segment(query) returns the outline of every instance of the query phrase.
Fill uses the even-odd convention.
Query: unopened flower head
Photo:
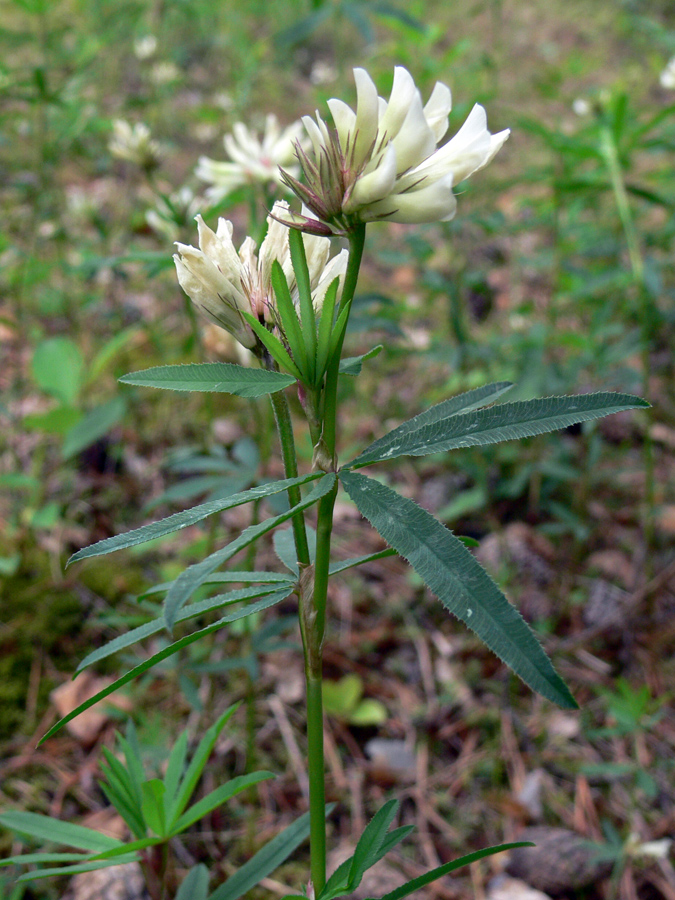
[[[360,68],[354,70],[357,92],[356,112],[338,98],[328,101],[335,128],[330,129],[317,113],[315,122],[310,116],[302,119],[313,146],[309,153],[297,146],[297,155],[307,183],[302,185],[289,170],[284,173],[284,180],[316,217],[334,231],[347,233],[356,223],[380,220],[415,224],[451,219],[457,210],[453,187],[490,162],[510,134],[508,129],[493,136],[488,130],[485,109],[476,104],[458,133],[441,147],[437,146],[447,131],[451,100],[450,88],[438,82],[425,106],[410,73],[404,67],[396,67],[389,102],[379,97],[374,83],[366,71]],[[296,219],[298,227],[312,227]]]
[[[675,55],[669,61],[660,75],[660,83],[663,88],[670,90],[675,90]]]
[[[217,203],[230,193],[245,184],[256,184],[281,183],[280,167],[290,167],[290,171],[297,175],[300,170],[293,165],[295,161],[295,145],[302,135],[302,125],[298,121],[284,129],[280,127],[276,116],[269,114],[266,119],[264,133],[260,137],[241,122],[234,124],[232,133],[225,135],[224,144],[229,160],[223,162],[204,157],[199,158],[196,175],[213,186],[207,190],[207,198],[213,203]]]
[[[151,137],[150,129],[144,123],[137,123],[132,126],[128,121],[118,119],[113,122],[113,134],[109,144],[109,149],[112,155],[124,160],[134,163],[145,169],[153,169],[158,165],[163,154],[162,146]]]
[[[237,253],[232,240],[233,227],[231,222],[220,218],[215,234],[198,215],[199,249],[178,243],[178,253],[174,255],[179,282],[192,301],[206,316],[231,333],[243,346],[258,353],[262,348],[241,312],[249,312],[271,331],[278,326],[274,294],[271,281],[273,261],[277,260],[285,273],[292,296],[297,304],[297,287],[290,257],[288,228],[278,220],[288,215],[288,203],[277,201],[268,220],[268,232],[259,249],[252,237],[247,237]],[[330,241],[324,237],[305,236],[304,243],[315,310],[320,310],[328,287],[336,277],[343,281],[347,263],[347,250],[330,259]]]

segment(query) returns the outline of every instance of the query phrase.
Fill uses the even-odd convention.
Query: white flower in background
[[[200,157],[196,171],[197,176],[212,185],[207,191],[207,198],[213,203],[217,203],[234,190],[246,184],[257,183],[281,183],[280,166],[290,167],[291,173],[298,174],[298,167],[293,165],[295,158],[295,146],[302,133],[302,125],[298,121],[282,130],[276,117],[271,113],[266,119],[265,129],[261,138],[240,122],[235,124],[232,133],[224,136],[224,146],[230,161],[222,162],[205,157]]]
[[[354,70],[357,92],[356,112],[338,98],[328,101],[335,128],[331,130],[317,113],[316,122],[308,116],[302,119],[314,149],[308,153],[298,147],[296,152],[308,185],[301,184],[290,172],[284,172],[284,180],[320,221],[341,231],[349,231],[356,223],[380,220],[415,224],[451,219],[457,210],[453,187],[489,163],[509,136],[509,129],[492,136],[488,130],[485,109],[476,103],[458,133],[441,147],[436,147],[447,131],[451,100],[450,88],[438,82],[425,106],[410,74],[404,67],[396,67],[389,102],[379,97],[374,83],[366,71],[360,68]],[[317,233],[321,233],[320,224],[315,222]]]
[[[162,146],[151,137],[150,129],[144,123],[137,123],[132,126],[129,122],[119,119],[113,122],[113,135],[108,146],[112,155],[116,157],[136,164],[144,168],[153,168],[158,164],[163,154]]]
[[[180,79],[181,75],[181,71],[172,61],[163,61],[155,64],[150,71],[150,79],[155,85],[160,86],[172,83]]]
[[[149,226],[159,235],[171,241],[176,241],[180,230],[193,220],[202,204],[201,197],[195,197],[194,192],[186,185],[168,196],[160,197],[153,208],[146,211],[146,220]]]
[[[585,98],[580,97],[573,100],[572,107],[574,113],[580,117],[588,116],[591,112],[592,107],[589,101]]]
[[[138,38],[134,42],[134,55],[140,60],[146,60],[150,58],[155,54],[158,44],[157,39],[153,34],[149,34]]]
[[[232,240],[233,228],[232,223],[220,217],[215,233],[197,215],[199,248],[177,243],[178,252],[174,256],[179,283],[197,307],[212,321],[229,331],[245,347],[255,351],[261,349],[257,339],[241,313],[248,311],[271,330],[278,324],[271,278],[273,261],[278,260],[285,273],[293,299],[298,304],[297,287],[291,261],[287,227],[276,219],[288,214],[288,204],[278,200],[268,218],[268,232],[259,249],[252,237],[247,237],[237,253]],[[330,260],[330,241],[326,238],[307,235],[304,239],[305,250],[310,277],[310,284],[315,309],[320,310],[329,285],[338,276],[343,282],[348,256],[346,249]]]
[[[666,89],[675,90],[675,55],[669,61],[663,71],[661,72],[659,80],[662,87]]]

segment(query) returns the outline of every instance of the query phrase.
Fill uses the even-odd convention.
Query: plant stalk
[[[301,600],[301,616],[303,623],[307,701],[308,766],[310,799],[310,868],[313,892],[318,895],[326,883],[326,845],[325,778],[322,693],[322,657],[334,506],[337,493],[337,483],[333,490],[320,500],[318,508],[316,554],[313,583]],[[318,456],[330,462],[334,471],[337,466],[336,445],[337,393],[340,359],[344,338],[343,331],[327,370],[324,395],[321,441],[323,452]],[[339,311],[351,308],[359,273],[365,239],[365,225],[360,225],[350,236],[349,259]]]

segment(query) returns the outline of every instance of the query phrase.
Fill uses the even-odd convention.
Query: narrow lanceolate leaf
[[[187,770],[176,793],[175,798],[167,811],[167,817],[173,827],[175,820],[183,813],[193,793],[212,752],[218,737],[227,723],[238,709],[239,704],[233,704],[223,712],[217,721],[206,731],[193,755]]]
[[[384,895],[380,900],[401,900],[405,897],[431,883],[441,877],[459,868],[500,852],[511,850],[519,847],[534,846],[531,842],[517,842],[515,843],[505,844],[483,849],[454,860],[432,870],[402,885],[398,888]]]
[[[38,746],[51,737],[70,721],[82,712],[113,693],[118,689],[185,647],[239,619],[264,610],[287,598],[292,591],[286,589],[269,595],[241,610],[237,610],[211,624],[172,643],[122,676],[110,685],[78,706],[50,728],[40,741]]]
[[[174,900],[207,900],[209,875],[209,870],[205,865],[200,864],[192,868],[181,884],[179,889]]]
[[[275,777],[272,772],[260,771],[237,777],[215,789],[192,806],[175,822],[171,829],[172,835],[180,834],[195,822],[207,815],[213,810],[244,790],[262,781]]]
[[[22,874],[17,880],[17,884],[21,884],[54,876],[73,875],[131,862],[137,861],[138,857],[135,853],[131,853],[112,860],[96,860],[74,865],[55,868],[38,869],[34,871]]]
[[[539,399],[509,403],[438,419],[423,420],[421,425],[413,419],[373,443],[347,467],[355,468],[404,455],[420,456],[462,447],[477,446],[537,435],[628,409],[649,407],[649,403],[633,395],[605,392],[601,393]]]
[[[253,398],[278,391],[294,383],[295,378],[290,375],[261,369],[254,369],[228,363],[203,363],[154,367],[123,376],[118,380],[127,384],[179,391],[218,392],[230,393],[247,398]]]
[[[248,526],[235,541],[215,552],[199,563],[191,566],[174,581],[167,594],[164,603],[164,615],[167,628],[172,629],[180,610],[195,590],[217,569],[238,552],[264,534],[291,518],[299,512],[313,505],[333,488],[335,481],[335,475],[331,473],[323,476],[304,500],[289,510],[276,517],[268,519],[257,525]]]
[[[248,588],[217,595],[190,605],[182,610],[176,618],[176,622],[182,622],[222,607],[245,601],[267,596],[282,589],[282,585],[286,587],[290,594],[295,584],[287,578],[269,586]],[[164,617],[160,616],[117,637],[88,654],[77,666],[76,673],[93,664],[109,656],[165,629],[166,625]]]
[[[564,683],[555,671],[532,631],[478,562],[461,542],[435,518],[412,501],[402,497],[390,488],[359,474],[344,472],[339,476],[345,488],[363,516],[367,518],[385,540],[410,562],[414,569],[450,612],[459,618],[483,640],[489,648],[535,691],[565,708],[576,708],[577,704]]]
[[[397,812],[399,805],[398,800],[390,800],[378,811],[366,827],[357,844],[348,876],[348,889],[353,892],[359,886],[366,871],[378,861],[380,849],[389,828]]]
[[[352,376],[358,376],[362,369],[363,362],[376,356],[382,351],[384,345],[377,345],[369,351],[361,356],[345,358],[341,360],[339,367],[340,373]]]
[[[245,491],[239,492],[225,498],[207,502],[140,527],[131,531],[102,540],[78,551],[69,558],[68,565],[76,561],[113,552],[156,539],[190,526],[210,516],[243,504],[261,499],[286,490],[290,487],[307,483],[320,477],[321,473],[312,474],[292,479],[286,479],[257,486]]]
[[[354,567],[374,561],[396,555],[396,551],[390,548],[363,556],[352,558],[339,562],[330,563],[329,574],[333,575],[348,569]]]
[[[21,811],[9,811],[0,815],[0,824],[9,829],[18,833],[53,843],[65,845],[88,851],[100,851],[123,845],[121,841],[85,827],[55,819],[44,815]]]
[[[290,855],[309,835],[309,812],[305,814],[274,838],[252,857],[225,882],[210,895],[208,900],[237,900],[282,864]],[[333,804],[326,808],[327,814],[332,810]]]

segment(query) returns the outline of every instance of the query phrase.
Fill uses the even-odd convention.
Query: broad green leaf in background
[[[66,433],[61,452],[63,459],[68,459],[90,446],[105,435],[109,430],[123,418],[126,410],[126,400],[118,395],[111,400],[96,407],[84,416]]]
[[[349,464],[348,468],[356,468],[405,455],[425,455],[462,447],[476,446],[533,436],[628,409],[649,407],[649,403],[633,395],[607,392],[563,397],[554,397],[503,404],[466,413],[457,413],[441,418],[429,416],[437,407],[408,422],[374,442]]]
[[[76,561],[109,553],[156,539],[194,524],[213,514],[284,491],[293,486],[305,484],[320,477],[322,473],[312,473],[305,476],[273,482],[258,486],[223,499],[210,501],[132,530],[123,534],[104,539],[78,551],[69,558],[68,565]]]
[[[259,369],[254,369],[228,363],[203,363],[154,367],[123,376],[119,380],[126,384],[180,391],[221,392],[234,394],[241,397],[252,398],[279,391],[295,382],[295,378],[286,374]]]
[[[60,400],[65,406],[73,406],[77,400],[82,384],[82,376],[84,361],[78,346],[66,337],[54,337],[42,341],[37,347],[33,355],[32,366],[33,375],[40,388]]]
[[[449,611],[459,618],[485,642],[487,646],[533,689],[564,708],[577,708],[577,704],[562,680],[557,674],[530,628],[462,542],[425,510],[382,484],[359,474],[342,471],[340,478],[349,495],[361,513],[390,545],[406,558],[427,585],[439,598]]]

